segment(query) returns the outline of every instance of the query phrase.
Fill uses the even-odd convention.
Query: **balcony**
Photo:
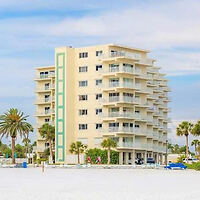
[[[35,116],[39,117],[43,117],[50,116],[54,114],[55,114],[55,110],[53,109],[48,109],[50,110],[40,111],[36,111]]]
[[[53,96],[48,98],[42,99],[40,99],[36,100],[35,104],[37,105],[40,104],[52,104],[50,103],[55,102],[55,97]]]
[[[35,127],[38,128],[40,128],[43,124],[47,124],[46,123],[50,125],[55,126],[55,122],[54,121],[50,121],[50,122],[36,123]]]
[[[142,71],[140,70],[138,70],[134,68],[122,66],[118,66],[120,67],[113,67],[108,69],[110,70],[106,71],[103,71],[102,76],[114,76],[112,75],[116,76],[121,74],[124,75],[128,74],[129,75],[141,76],[142,75]]]
[[[103,121],[117,120],[124,119],[134,119],[134,113],[132,112],[121,112],[123,113],[117,112],[109,112],[108,115],[104,115],[103,117]]]
[[[149,151],[153,151],[153,144],[151,143],[147,143],[147,150]]]
[[[119,59],[127,59],[136,61],[140,61],[138,60],[140,59],[137,54],[127,52],[121,51],[114,51],[116,52],[111,52],[106,54],[102,54],[102,55],[98,57],[104,62],[115,61]]]
[[[145,144],[142,142],[135,142],[134,145],[134,149],[142,150],[146,150],[147,149],[147,145],[145,142]]]
[[[35,76],[37,77],[34,79],[39,81],[40,80],[45,80],[53,78],[55,78],[55,73],[50,73],[52,74],[47,74]]]
[[[55,85],[54,84],[50,84],[52,85],[41,87],[37,87],[36,90],[37,93],[44,92],[49,92],[47,91],[51,92],[50,91],[55,89]]]

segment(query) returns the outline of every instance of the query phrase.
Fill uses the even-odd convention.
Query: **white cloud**
[[[193,48],[199,48],[200,44],[200,2],[193,0],[189,1],[185,0],[181,1],[168,1],[156,4],[155,1],[147,6],[139,6],[136,4],[129,8],[110,10],[100,14],[91,16],[65,18],[49,17],[33,17],[10,19],[5,19],[0,21],[0,26],[4,28],[0,31],[0,39],[5,38],[2,43],[5,50],[14,46],[20,46],[21,49],[53,48],[58,45],[64,45],[69,42],[73,45],[72,41],[76,40],[76,44],[81,46],[88,43],[92,44],[101,43],[112,43],[110,42],[122,43],[138,47],[151,49],[154,57],[158,59],[158,64],[162,66],[164,71],[171,75],[179,75],[191,73],[195,73],[200,71],[200,52],[193,52]],[[77,7],[72,2],[64,6]],[[174,50],[176,48],[184,48],[186,51]],[[38,6],[44,5],[39,0]],[[92,5],[90,1],[87,1],[89,7]],[[10,3],[15,3],[19,1],[10,1]],[[50,1],[50,6],[53,1]]]

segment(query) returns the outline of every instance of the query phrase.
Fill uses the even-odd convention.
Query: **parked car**
[[[144,163],[142,158],[136,158],[135,160],[135,164],[140,165],[142,165]]]
[[[147,164],[155,164],[155,159],[153,158],[147,158]]]
[[[189,163],[187,164],[197,163],[198,161],[198,159],[194,158],[188,158],[188,162],[185,157],[183,160],[183,163]]]

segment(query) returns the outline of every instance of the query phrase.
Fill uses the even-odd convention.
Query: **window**
[[[47,118],[45,119],[45,123],[47,123],[51,120],[48,118]]]
[[[101,50],[97,51],[96,50],[96,55],[97,57],[102,55],[103,53],[103,51]]]
[[[102,85],[102,79],[97,79],[96,82],[97,87],[98,86]]]
[[[49,90],[50,88],[50,83],[45,83],[45,90]]]
[[[79,130],[87,130],[87,124],[79,124]]]
[[[102,98],[102,94],[100,93],[101,94],[96,94],[96,100],[101,99]]]
[[[96,71],[101,71],[102,69],[102,65],[96,65]]]
[[[139,114],[141,112],[139,110],[135,110],[135,114]]]
[[[112,72],[118,72],[119,70],[119,64],[109,64],[109,71]]]
[[[88,99],[88,96],[86,95],[79,95],[79,101],[84,101]]]
[[[79,53],[79,58],[87,58],[88,56],[88,52],[81,52],[83,53]]]
[[[45,114],[51,113],[50,112],[50,107],[45,107]]]
[[[138,129],[140,128],[140,125],[139,124],[135,124],[135,128]]]
[[[49,143],[45,143],[45,149],[49,148]]]
[[[88,71],[88,67],[86,66],[82,66],[80,67],[79,68],[79,72],[87,72]]]
[[[48,78],[48,73],[49,75],[48,71],[44,72],[40,72],[40,78]]]
[[[102,129],[102,125],[103,124],[99,123],[97,125],[96,123],[96,128],[97,130]]]
[[[79,111],[79,115],[87,115],[87,109],[80,109]]]
[[[88,81],[84,80],[86,81],[79,81],[79,87],[86,87],[88,85]]]
[[[50,95],[44,95],[44,100],[45,102],[49,102],[50,98]]]
[[[102,114],[102,109],[100,108],[98,109],[96,109],[96,115],[98,115]]]

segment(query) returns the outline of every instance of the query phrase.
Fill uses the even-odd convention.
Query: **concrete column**
[[[119,164],[122,165],[123,163],[123,152],[119,152]]]
[[[132,151],[132,156],[131,163],[134,164],[135,164],[135,150]]]
[[[160,154],[160,163],[162,166],[163,162],[163,156],[164,155]]]
[[[143,155],[144,155],[143,160],[144,158],[144,164],[146,164],[147,160],[147,152],[145,151]]]
[[[156,153],[156,163],[160,162],[159,161],[159,155],[160,154]]]
[[[125,164],[128,165],[128,152],[125,152]]]

